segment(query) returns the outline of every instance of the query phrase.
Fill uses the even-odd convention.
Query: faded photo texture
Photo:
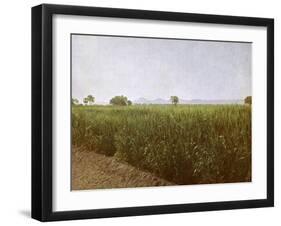
[[[72,190],[107,188],[123,188],[222,183],[251,182],[251,109],[252,101],[251,93],[252,76],[251,69],[252,43],[233,42],[132,37],[72,34],[71,39],[72,114]]]

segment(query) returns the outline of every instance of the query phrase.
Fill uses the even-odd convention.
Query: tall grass
[[[218,183],[251,181],[251,107],[241,105],[187,105],[169,106],[145,105],[147,106],[114,107],[110,106],[73,106],[72,115],[72,139],[73,145],[84,146],[88,149],[107,155],[114,156],[121,161],[125,161],[136,167],[153,173],[158,176],[179,184]]]

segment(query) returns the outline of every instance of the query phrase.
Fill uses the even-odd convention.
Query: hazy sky
[[[72,96],[81,100],[90,93],[95,97],[97,103],[108,102],[113,96],[120,95],[124,95],[133,101],[141,97],[152,99],[160,98],[168,100],[170,96],[175,95],[182,99],[202,99],[206,100],[223,99],[242,99],[251,94],[251,59],[252,49],[250,43],[216,42],[208,41],[177,40],[119,37],[114,37],[82,35],[72,35]]]

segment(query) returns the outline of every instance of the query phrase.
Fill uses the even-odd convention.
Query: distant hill
[[[159,98],[151,100],[150,100],[142,97],[132,102],[135,104],[169,104],[170,102],[171,101]]]
[[[195,99],[187,100],[183,99],[179,99],[179,104],[244,104],[244,101],[239,99],[225,100],[209,100]],[[171,104],[170,100],[166,99],[159,98],[151,100],[142,97],[133,101],[134,104]]]

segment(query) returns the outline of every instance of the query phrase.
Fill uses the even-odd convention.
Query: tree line
[[[130,106],[134,103],[126,97],[127,96],[121,95],[119,96],[114,96],[114,97],[110,99],[109,104],[117,106]],[[95,98],[93,95],[89,95],[84,98],[83,99],[82,103],[81,104],[77,98],[72,98],[72,105],[93,105],[95,102]],[[170,100],[173,105],[177,105],[179,102],[179,98],[176,96],[172,96],[171,95]]]
[[[131,100],[129,100],[126,96],[120,95],[122,96],[116,96],[110,99],[109,103],[112,105],[121,106],[129,106],[133,104]],[[88,95],[87,97],[83,98],[83,100],[81,104],[77,98],[72,98],[72,105],[93,105],[95,102],[95,97],[92,95]]]
[[[133,102],[123,95],[119,96],[116,96],[110,99],[109,104],[117,106],[130,106],[134,103]],[[83,98],[83,104],[80,104],[78,99],[74,98],[72,98],[72,105],[93,105],[95,102],[95,97],[92,95],[88,95],[87,97]],[[170,99],[171,103],[176,106],[179,102],[179,97],[177,96],[171,96]],[[248,96],[244,99],[244,103],[248,105],[251,105],[252,103],[252,96]]]

